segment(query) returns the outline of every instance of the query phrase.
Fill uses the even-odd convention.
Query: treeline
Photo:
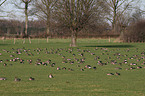
[[[25,26],[24,27],[25,23],[26,22],[21,22],[17,20],[8,20],[2,19],[4,20],[0,20],[1,24],[0,22],[0,36],[4,36],[11,37],[15,36],[16,37],[22,37],[24,36]],[[32,21],[28,23],[30,24],[28,25],[29,27],[28,32],[29,30],[29,35],[35,35],[37,36],[38,35],[39,37],[40,33],[45,33],[45,23],[42,21]]]
[[[78,38],[100,38],[117,37],[121,36],[121,39],[126,42],[128,41],[132,42],[136,42],[145,41],[144,34],[144,26],[142,27],[137,26],[139,25],[143,25],[145,24],[139,21],[144,19],[144,12],[145,11],[141,10],[140,6],[137,6],[140,0],[11,0],[11,5],[15,5],[14,7],[18,10],[22,10],[23,8],[23,16],[17,15],[19,14],[14,14],[17,17],[21,17],[22,19],[23,20],[19,21],[15,18],[12,20],[1,19],[0,22],[0,35],[2,36],[11,37],[24,38],[28,37],[37,38],[66,38],[71,37],[71,42],[70,46],[73,47],[78,46],[76,45],[77,39]],[[29,16],[30,17],[32,18],[36,17],[38,19],[36,20],[30,20]],[[138,29],[142,29],[140,30],[138,32]],[[13,14],[12,12],[10,13]],[[139,33],[141,34],[136,34]]]
[[[36,20],[38,21],[29,21],[28,26],[29,26],[28,29],[28,35],[33,38],[44,38],[50,36],[48,37],[57,38],[67,38],[71,36],[71,31],[67,28],[60,25],[54,22],[51,22],[50,27],[50,29],[51,35],[47,34],[46,31],[47,28],[46,27],[45,21],[41,20]],[[25,22],[23,22],[16,20],[11,20],[1,19],[0,22],[1,22],[0,25],[0,36],[11,37],[21,38],[25,37],[24,33],[25,29]],[[107,24],[97,25],[99,26],[94,25],[93,27],[93,25],[86,28],[85,28],[78,33],[78,37],[81,38],[97,38],[101,37],[103,38],[111,36],[112,37],[118,37],[119,35],[120,34],[115,34],[111,31],[111,27],[106,23]]]

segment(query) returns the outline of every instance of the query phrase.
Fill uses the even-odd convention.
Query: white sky
[[[12,0],[7,0],[0,8],[1,9],[6,12],[0,12],[0,16],[4,16],[4,17],[0,17],[0,19],[5,18],[5,19],[17,19],[17,20],[24,20],[25,19],[25,15],[24,15],[24,9],[17,9],[14,4],[11,3]],[[30,20],[32,20],[36,18],[34,16],[32,17],[30,15],[29,18]],[[0,0],[1,3],[3,0]],[[17,0],[18,2],[19,0]],[[22,7],[23,7],[24,5]],[[34,17],[34,18],[33,17]],[[23,18],[24,18],[24,19]]]
[[[0,16],[9,16],[7,17],[0,17],[0,19],[4,18],[9,19],[15,19],[22,20],[24,17],[24,10],[23,9],[19,10],[14,7],[15,6],[9,3],[13,0],[7,0],[0,8],[1,9],[7,12],[3,13],[5,12],[0,12]],[[141,6],[142,10],[145,10],[145,0],[141,0],[141,3],[137,5],[140,6]],[[36,18],[30,17],[29,16],[29,20],[35,19]],[[3,0],[0,0],[1,3]],[[16,0],[18,1],[20,0]]]

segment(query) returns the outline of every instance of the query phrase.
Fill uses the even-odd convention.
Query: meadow
[[[78,47],[74,48],[69,47],[70,39],[51,39],[47,42],[43,39],[32,39],[30,44],[28,38],[23,45],[23,39],[16,40],[15,45],[12,38],[7,40],[0,40],[0,77],[6,77],[7,80],[0,80],[0,96],[144,96],[145,94],[145,48],[144,50],[145,44],[143,43],[114,43],[112,38],[110,44],[107,39],[78,39],[77,43]],[[14,81],[15,77],[21,78],[21,81]],[[29,77],[35,78],[36,79],[30,82]],[[55,77],[53,78],[47,77],[51,74]],[[56,69],[59,68],[59,70]]]

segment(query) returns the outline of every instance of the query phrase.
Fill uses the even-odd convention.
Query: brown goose
[[[28,79],[31,81],[35,80],[35,78],[31,77]]]
[[[49,78],[54,78],[52,74],[51,75],[50,73]]]
[[[21,81],[21,79],[16,77],[15,78],[14,82],[15,81]]]
[[[115,75],[120,75],[120,73],[116,72]]]
[[[8,80],[4,77],[0,77],[0,80]]]
[[[109,73],[106,75],[115,75],[113,73]]]

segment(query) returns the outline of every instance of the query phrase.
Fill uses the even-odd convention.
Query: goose
[[[113,73],[109,73],[106,75],[115,75]]]
[[[0,63],[4,62],[2,61],[4,60],[0,60]]]
[[[50,73],[49,78],[54,78],[52,74],[51,75]]]
[[[21,79],[16,77],[15,78],[14,82],[15,81],[21,81]]]
[[[80,65],[77,65],[77,67],[80,67]]]
[[[81,71],[84,71],[84,69],[81,69]]]
[[[71,55],[75,56],[77,55],[73,54]]]
[[[91,55],[95,55],[95,53],[90,53]]]
[[[14,57],[14,55],[10,55],[10,57]]]
[[[4,62],[4,66],[7,66],[6,62],[5,64]]]
[[[129,70],[129,68],[126,68],[126,70]]]
[[[66,70],[66,67],[61,68],[64,70]]]
[[[31,81],[36,79],[32,77],[31,77],[28,79]]]
[[[0,80],[8,80],[4,77],[0,77]]]
[[[62,58],[65,58],[65,56],[62,56]]]
[[[57,70],[60,70],[60,67],[57,67]]]
[[[73,69],[69,68],[68,67],[68,71],[73,71]]]
[[[94,69],[96,69],[95,65],[93,68]]]
[[[53,63],[49,66],[52,67],[56,66],[55,65],[55,63]]]
[[[130,67],[130,69],[135,69],[135,67]]]
[[[137,68],[139,69],[143,67],[139,66]]]
[[[74,64],[74,61],[71,61],[68,63],[73,64]]]
[[[120,73],[116,72],[115,75],[120,75]]]
[[[66,63],[68,62],[64,60],[63,62],[62,60],[62,63]]]
[[[30,64],[32,64],[32,60],[28,60],[26,61]]]

